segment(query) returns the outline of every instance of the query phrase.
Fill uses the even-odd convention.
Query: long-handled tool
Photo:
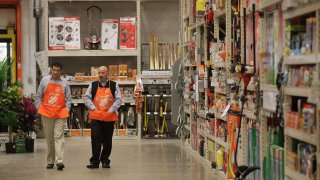
[[[166,119],[167,107],[168,102],[166,101],[164,106],[163,121],[162,120],[161,134],[164,134],[164,130],[166,127],[166,131],[168,131],[168,127]]]
[[[144,99],[144,123],[143,130],[145,134],[147,134],[148,128],[148,122],[147,107],[147,97],[145,94]]]

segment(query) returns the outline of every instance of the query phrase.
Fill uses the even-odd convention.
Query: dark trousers
[[[90,163],[93,164],[98,165],[100,162],[110,164],[109,156],[110,156],[112,148],[112,140],[114,128],[114,123],[116,122],[107,122],[95,120],[91,120],[91,138],[92,152],[92,156],[90,159]],[[101,147],[103,144],[103,148],[101,152]]]

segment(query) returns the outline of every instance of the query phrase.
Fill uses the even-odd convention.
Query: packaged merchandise
[[[124,17],[120,18],[120,49],[136,49],[136,18],[134,17]]]
[[[64,50],[65,41],[64,36],[65,26],[64,17],[50,17],[49,20],[49,35],[48,42],[49,46],[48,49],[51,50]]]
[[[67,16],[69,17],[64,17],[65,29],[65,49],[80,49],[80,17],[78,16]]]
[[[102,20],[101,31],[101,37],[102,41],[101,46],[102,49],[109,49],[114,50],[118,49],[118,27],[119,21],[116,19],[104,19]]]

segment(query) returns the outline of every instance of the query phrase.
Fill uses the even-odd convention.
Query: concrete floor
[[[218,178],[210,168],[200,161],[200,159],[184,149],[179,140],[113,140],[113,150],[111,156],[111,169],[87,169],[86,166],[91,154],[90,137],[74,137],[72,138],[66,138],[65,157],[64,163],[66,167],[63,171],[57,171],[56,169],[46,170],[46,145],[45,140],[36,140],[36,146],[35,153],[27,154],[7,154],[4,152],[0,152],[0,180],[32,180],[39,179],[43,180],[66,179],[71,180],[75,179],[88,180],[100,179],[125,180],[213,180]]]

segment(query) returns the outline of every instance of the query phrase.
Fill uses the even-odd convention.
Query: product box
[[[6,151],[5,144],[5,143],[9,142],[9,134],[7,133],[0,133],[0,153],[2,151]]]
[[[120,49],[136,49],[136,18],[134,17],[124,17],[120,18]]]
[[[116,19],[104,19],[102,20],[101,31],[101,48],[104,49],[109,49],[114,50],[118,49],[118,27],[119,21]]]
[[[68,17],[64,17],[65,31],[65,49],[80,49],[80,17],[76,16],[66,16]]]
[[[48,49],[51,50],[64,50],[65,41],[64,37],[64,33],[65,27],[64,17],[50,17],[49,20],[49,28]]]
[[[91,76],[96,77],[98,77],[98,69],[100,68],[96,67],[91,67]]]

